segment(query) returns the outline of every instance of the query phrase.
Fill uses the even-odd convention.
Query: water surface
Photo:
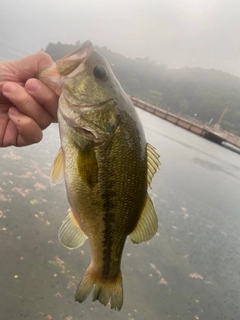
[[[90,297],[82,304],[75,303],[74,299],[75,289],[90,261],[90,251],[88,243],[79,249],[70,251],[59,244],[57,237],[58,229],[66,214],[68,207],[63,183],[51,189],[48,178],[53,159],[59,147],[59,141],[57,124],[46,130],[44,140],[39,144],[29,147],[0,149],[0,285],[0,319],[32,319],[63,320],[92,319],[159,320],[180,319],[187,320],[240,319],[240,208],[239,204],[240,184],[240,158],[238,154],[199,137],[150,114],[138,109],[139,114],[143,122],[148,142],[156,147],[161,156],[161,171],[155,176],[150,194],[155,204],[159,220],[159,232],[151,241],[135,246],[128,240],[123,253],[122,266],[124,289],[124,305],[120,312],[104,307],[97,302],[93,303]]]

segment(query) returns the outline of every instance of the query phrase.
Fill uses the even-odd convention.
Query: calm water
[[[94,319],[157,320],[182,319],[187,320],[240,319],[240,159],[239,155],[190,133],[141,110],[138,110],[144,125],[148,142],[154,145],[160,154],[162,165],[153,182],[151,194],[156,207],[159,219],[159,233],[148,243],[134,245],[128,240],[123,254],[122,265],[124,288],[124,306],[120,312],[114,311],[102,306],[98,302],[92,303],[90,297],[82,304],[75,303],[74,298],[75,289],[90,261],[90,251],[87,243],[79,249],[70,251],[60,245],[57,239],[57,233],[68,207],[63,184],[50,188],[48,178],[53,158],[58,149],[59,142],[57,125],[53,125],[46,131],[44,140],[38,145],[20,149],[14,148],[0,149],[0,268],[1,272],[0,285],[0,319],[34,319],[60,320]]]

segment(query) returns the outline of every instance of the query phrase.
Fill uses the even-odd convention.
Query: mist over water
[[[11,0],[1,0],[0,20],[1,40],[8,42],[14,47],[29,54],[35,53],[43,48],[50,42],[59,42],[75,44],[78,40],[82,42],[89,39],[96,45],[105,46],[128,57],[148,57],[158,63],[166,64],[169,68],[198,67],[221,70],[240,77],[239,46],[240,21],[239,23],[240,5],[238,0],[223,1],[215,0],[210,1],[204,0],[196,1],[184,0],[180,1],[176,0],[167,1],[161,0],[114,0],[110,1],[86,0],[71,0],[67,2],[63,0],[43,0],[39,1],[23,0],[19,1]],[[0,56],[4,58],[3,52],[0,45]]]

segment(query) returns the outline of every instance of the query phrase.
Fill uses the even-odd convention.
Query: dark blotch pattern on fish
[[[114,231],[113,224],[114,226],[115,217],[114,213],[112,211],[114,208],[114,204],[111,198],[115,196],[115,192],[111,190],[113,186],[113,184],[112,180],[109,180],[106,187],[103,191],[103,192],[102,196],[104,209],[106,214],[103,218],[104,226],[105,226],[103,244],[103,267],[102,274],[103,278],[109,278],[110,271],[111,267],[111,260],[112,248]]]

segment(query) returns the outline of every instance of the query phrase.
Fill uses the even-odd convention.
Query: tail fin
[[[93,301],[97,300],[105,306],[110,302],[111,309],[116,309],[120,311],[121,307],[122,309],[123,301],[122,276],[121,270],[115,280],[101,279],[97,279],[92,276],[88,268],[85,273],[82,279],[77,288],[75,296],[75,300],[81,303],[86,300],[92,289],[95,284],[93,295]]]

